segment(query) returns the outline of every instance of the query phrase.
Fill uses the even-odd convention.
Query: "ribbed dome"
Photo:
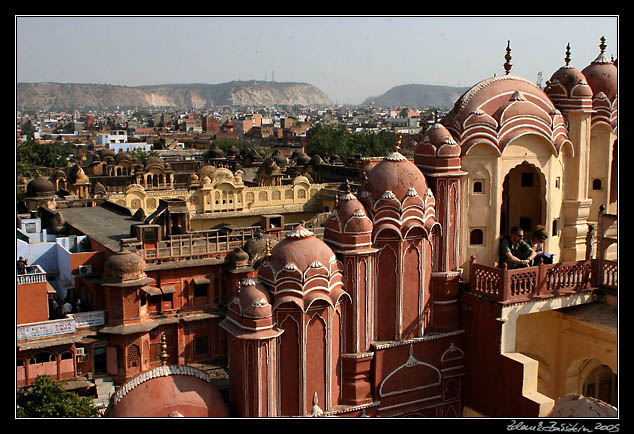
[[[330,214],[325,224],[326,231],[332,231],[338,234],[356,236],[354,235],[371,234],[373,227],[373,223],[367,215],[363,204],[358,200],[356,196],[349,192],[340,196],[337,206]]]
[[[399,152],[395,152],[386,157],[369,172],[367,180],[362,189],[362,195],[364,191],[371,196],[373,203],[383,198],[394,198],[401,203],[413,190],[419,195],[423,195],[427,192],[428,187],[424,176],[418,168]]]
[[[271,255],[267,261],[269,265],[275,273],[284,269],[294,269],[303,272],[309,268],[320,264],[328,269],[331,262],[336,260],[335,256],[331,249],[322,241],[316,237],[313,233],[299,224],[294,230],[287,234],[286,238],[278,243],[271,251]]]
[[[480,113],[493,116],[501,105],[507,103],[516,91],[521,92],[524,97],[538,106],[548,113],[554,108],[545,93],[537,86],[533,83],[525,79],[510,75],[495,76],[481,81],[472,87],[459,98],[455,104],[452,110],[442,122],[448,127],[455,125],[460,128],[470,115]]]
[[[162,159],[159,157],[148,157],[146,161],[145,166],[146,170],[148,170],[152,168],[155,168],[164,169],[164,165]]]
[[[460,147],[453,138],[450,132],[441,123],[436,123],[425,132],[421,141],[416,148],[416,154],[428,156],[456,157],[460,155],[461,149]]]
[[[550,83],[545,92],[550,96],[560,94],[567,97],[576,97],[580,98],[587,97],[591,98],[593,94],[591,87],[588,85],[587,80],[583,73],[571,66],[563,66],[554,73],[550,79]]]
[[[229,263],[236,267],[243,267],[248,265],[249,259],[249,254],[240,248],[236,248],[226,256]]]
[[[55,191],[55,187],[53,183],[49,180],[43,176],[39,176],[27,184],[27,197],[37,197],[48,196],[53,195]]]
[[[274,161],[279,167],[284,168],[288,164],[288,160],[285,156],[280,153],[278,154],[273,156],[273,159]]]
[[[209,179],[213,178],[213,175],[216,170],[216,167],[211,165],[203,165],[199,170],[199,175],[200,179],[204,178],[205,176],[211,178]]]
[[[525,79],[510,75],[490,77],[476,84],[460,97],[449,114],[443,118],[442,123],[459,141],[462,155],[468,154],[471,147],[479,144],[486,143],[498,149],[501,154],[510,142],[525,134],[539,135],[552,142],[557,151],[568,138],[563,119],[552,101],[540,87]],[[579,101],[590,103],[585,99],[580,97]]]
[[[274,299],[274,311],[280,305],[288,303],[296,305],[300,310],[306,312],[312,304],[319,301],[324,302],[333,307],[341,297],[348,296],[343,287],[343,276],[341,266],[330,247],[301,225],[299,225],[271,250],[271,256],[266,259],[258,269],[258,278],[270,292]]]
[[[129,251],[122,249],[122,250],[112,255],[105,261],[104,266],[103,279],[107,282],[122,282],[138,280],[146,277],[144,271],[146,267],[146,263],[141,256]]]
[[[308,165],[311,160],[310,156],[303,152],[302,152],[298,154],[296,158],[297,164],[302,165]]]
[[[605,38],[601,38],[601,42],[600,46],[601,51],[597,58],[588,66],[582,70],[583,75],[585,76],[595,96],[602,92],[612,102],[617,94],[618,85],[617,78],[617,68],[605,53]]]
[[[117,154],[116,153],[115,162],[118,164],[123,161],[132,161],[132,159],[131,155],[127,152],[124,151]]]
[[[260,282],[254,279],[246,279],[241,282],[240,292],[238,296],[241,313],[242,316],[254,319],[267,318],[272,316],[272,308],[271,304],[272,300],[269,293]]]
[[[205,372],[189,366],[179,365],[162,365],[138,375],[120,387],[112,396],[105,417],[161,418],[168,417],[229,417],[229,411],[218,388],[212,384],[213,379]]]

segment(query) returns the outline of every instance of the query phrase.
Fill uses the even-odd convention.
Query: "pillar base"
[[[375,353],[350,353],[341,355],[343,372],[342,387],[342,399],[341,403],[345,405],[358,405],[373,402],[371,380],[371,364]]]

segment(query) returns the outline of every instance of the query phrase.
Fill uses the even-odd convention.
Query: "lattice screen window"
[[[138,346],[134,344],[128,348],[128,368],[134,367],[138,367],[141,365],[140,354],[140,350]]]

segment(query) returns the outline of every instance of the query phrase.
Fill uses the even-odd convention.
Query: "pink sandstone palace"
[[[567,379],[543,374],[550,347],[539,347],[528,330],[541,334],[536,315],[554,323],[553,309],[590,305],[597,289],[616,285],[606,281],[606,265],[617,263],[604,258],[605,218],[616,215],[614,166],[616,143],[616,62],[606,59],[603,42],[599,57],[581,72],[567,64],[553,74],[545,89],[511,74],[508,55],[505,74],[485,79],[466,92],[447,115],[418,137],[413,162],[396,149],[375,165],[359,183],[359,188],[343,187],[323,226],[323,235],[300,224],[283,236],[261,239],[259,258],[249,258],[248,245],[225,253],[227,257],[162,263],[130,251],[109,249],[90,239],[94,268],[103,270],[101,276],[77,276],[76,287],[83,286],[94,310],[105,311],[104,325],[95,333],[57,344],[56,354],[89,346],[101,336],[107,336],[107,370],[117,385],[105,414],[111,417],[329,417],[416,417],[451,418],[472,415],[500,417],[535,417],[549,415],[558,396],[584,391],[558,388],[549,396],[536,390]],[[496,267],[498,237],[526,215],[550,230],[549,249],[557,252],[556,264],[513,270]],[[227,384],[223,392],[211,374],[195,364],[203,354],[226,358]],[[521,195],[518,167],[536,176],[537,192],[525,195],[530,211],[513,205]],[[586,240],[588,222],[597,219],[599,252],[591,253]],[[589,148],[600,139],[609,165],[602,173]],[[589,166],[604,183],[603,196],[594,199]],[[225,300],[223,314],[206,311],[215,298]],[[41,347],[17,344],[25,361]],[[176,208],[166,207],[165,219],[184,218]],[[142,247],[149,251],[153,240]]]

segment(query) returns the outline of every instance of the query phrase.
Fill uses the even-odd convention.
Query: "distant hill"
[[[217,84],[171,84],[133,87],[99,84],[69,84],[45,82],[41,83],[16,83],[16,104],[18,108],[43,109],[126,107],[150,107],[197,108],[228,105],[271,105],[275,104],[300,105],[327,105],[331,102],[326,94],[314,86],[304,83],[257,81],[235,81]]]
[[[407,84],[394,87],[380,96],[367,98],[362,104],[369,104],[373,103],[379,105],[418,107],[425,107],[452,108],[459,97],[469,89],[468,87],[458,87],[418,84]]]

